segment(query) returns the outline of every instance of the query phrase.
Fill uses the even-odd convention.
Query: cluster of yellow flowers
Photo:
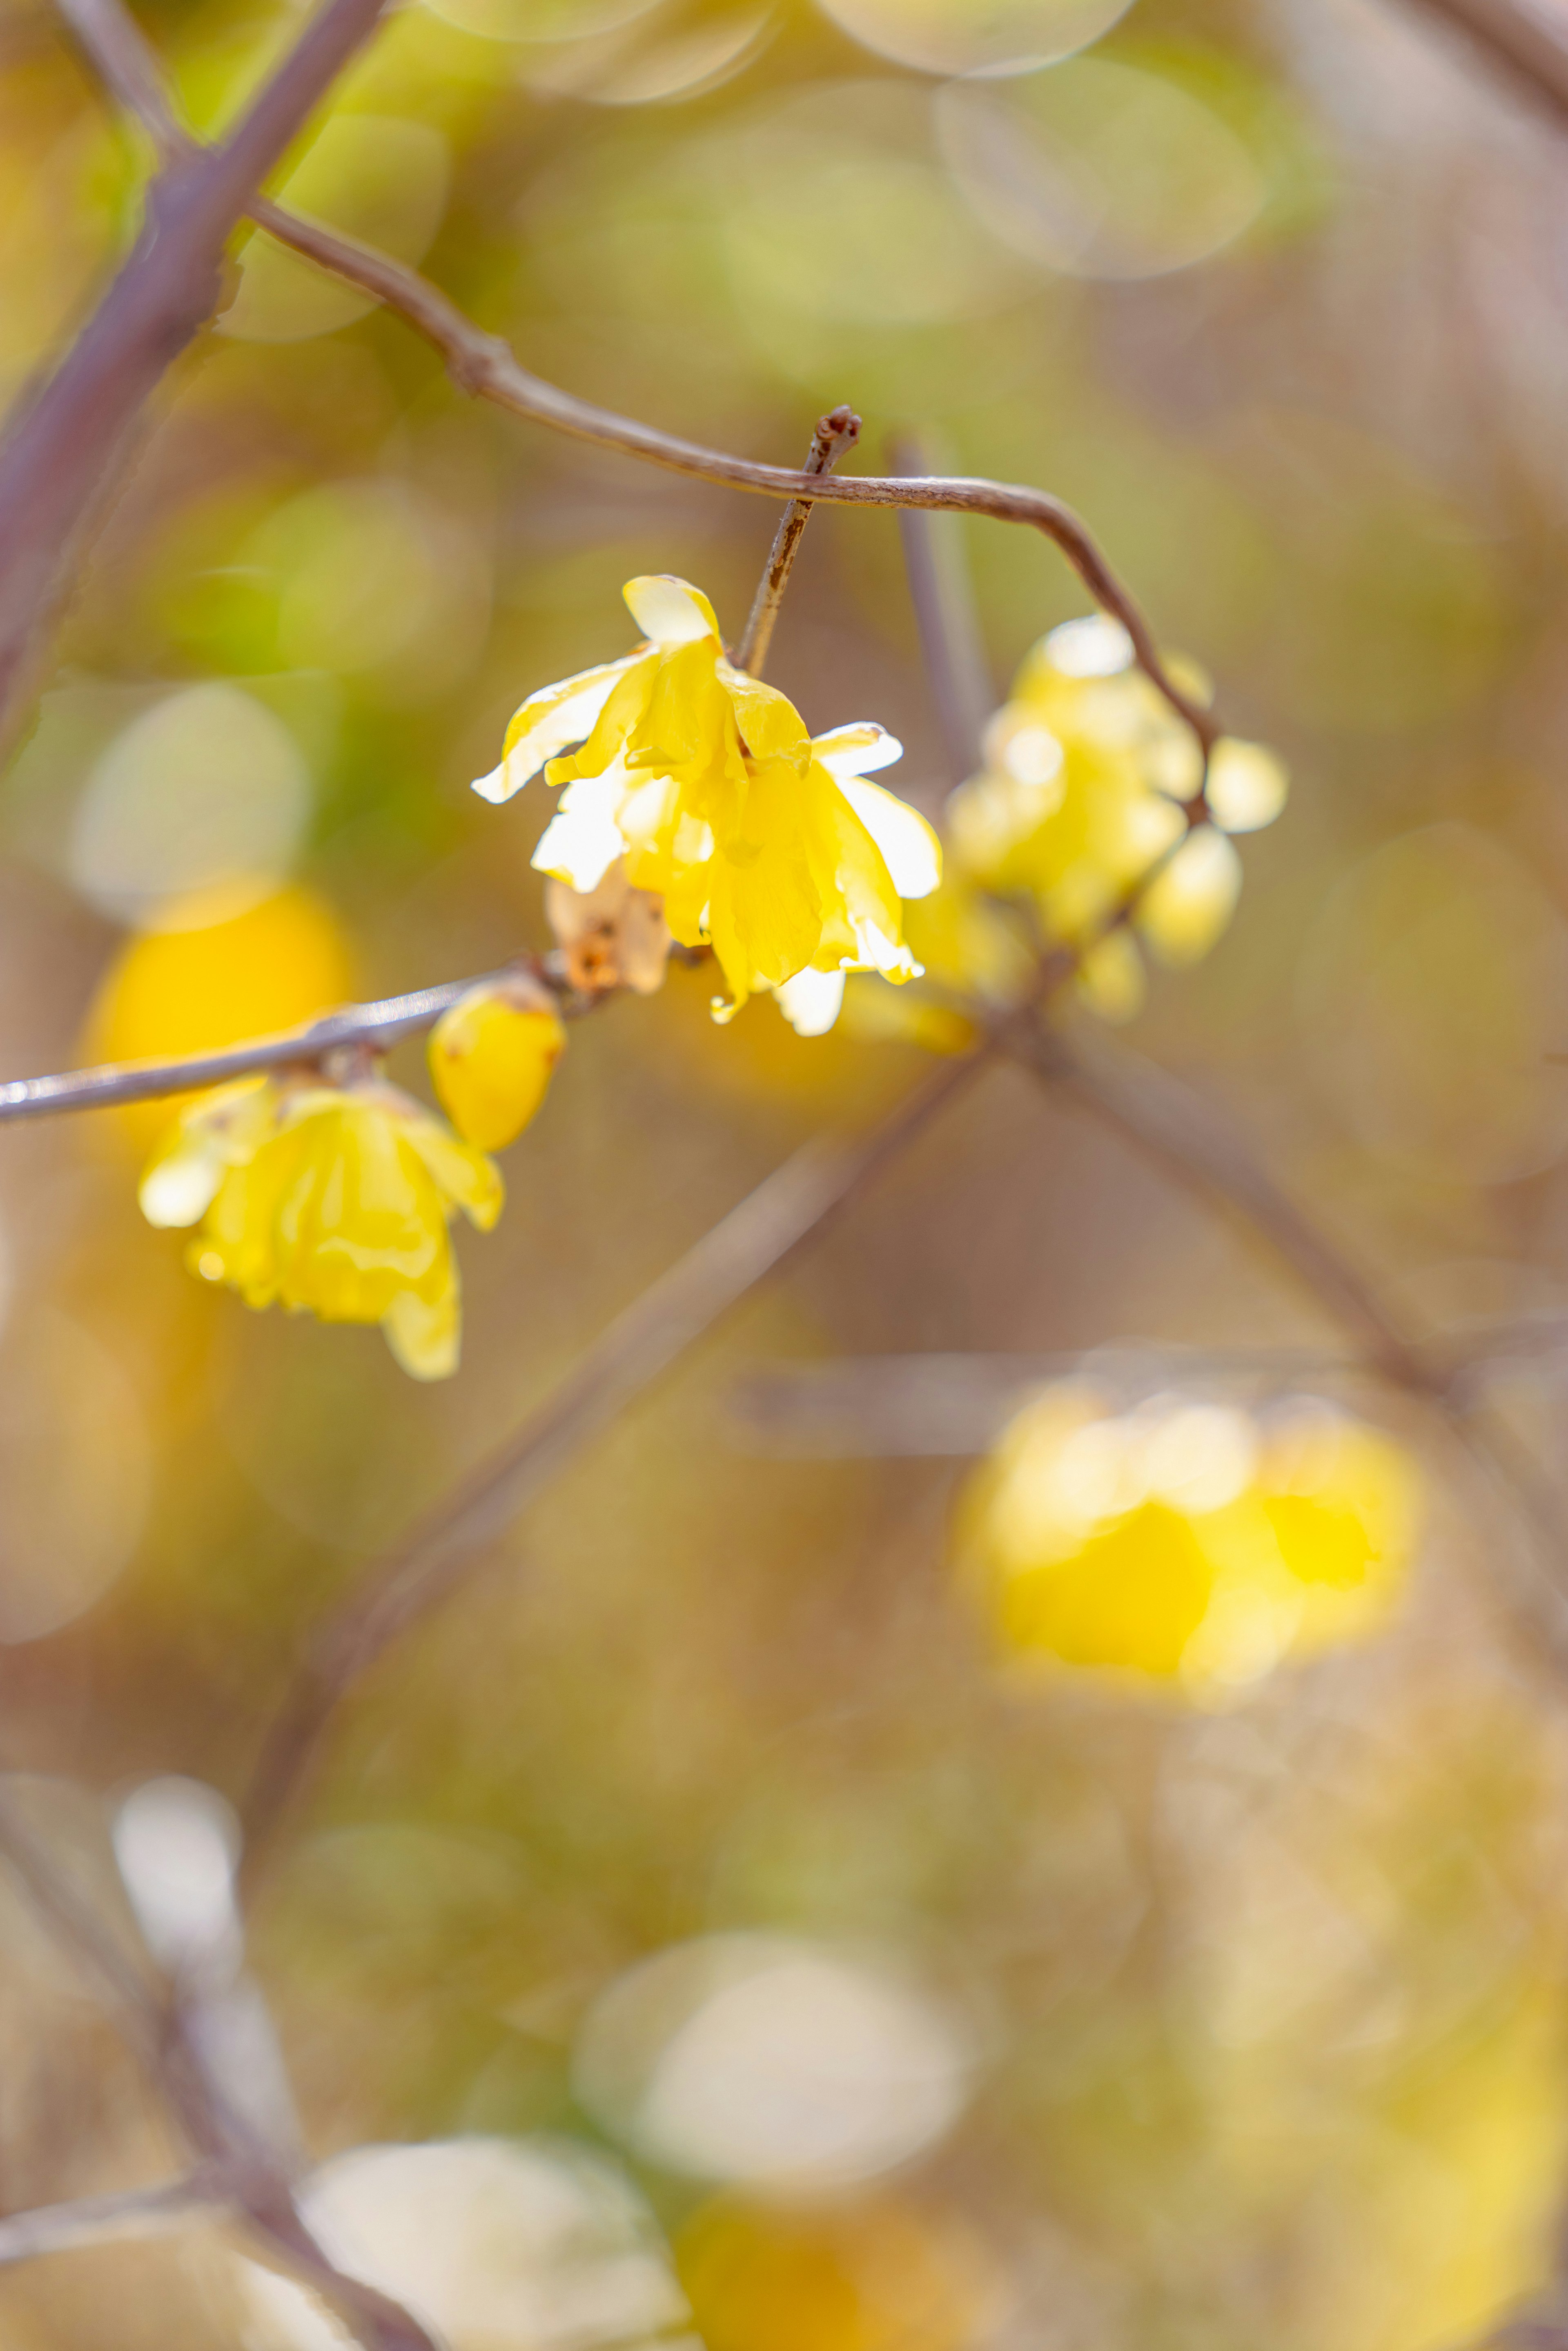
[[[504,801],[541,769],[565,791],[535,855],[568,986],[588,998],[619,986],[647,993],[661,985],[672,940],[711,946],[731,991],[715,1015],[727,1019],[757,991],[772,990],[796,1024],[814,1034],[832,1023],[848,970],[873,970],[899,981],[920,971],[903,936],[903,900],[936,888],[941,852],[925,820],[866,777],[900,757],[900,746],[878,726],[860,723],[813,740],[789,700],[728,663],[708,599],[679,579],[633,580],[624,592],[645,639],[630,655],[530,695],[510,723],[502,765],[476,789]],[[154,1225],[198,1228],[188,1254],[193,1270],[261,1309],[276,1301],[329,1321],[380,1323],[398,1361],[418,1378],[444,1377],[457,1365],[460,1284],[447,1226],[457,1207],[487,1231],[500,1212],[504,1187],[487,1154],[508,1144],[537,1112],[566,1037],[554,998],[520,977],[476,988],[441,1019],[430,1041],[431,1075],[452,1127],[383,1081],[372,1064],[338,1082],[313,1072],[249,1080],[198,1098],[180,1113],[143,1176],[141,1204]]]
[[[475,788],[493,802],[506,801],[544,768],[547,783],[566,788],[534,854],[534,865],[580,894],[594,892],[619,861],[632,888],[659,896],[672,937],[688,946],[711,946],[731,993],[715,1015],[727,1019],[754,993],[772,989],[796,1025],[813,1034],[832,1024],[848,970],[872,970],[898,982],[920,971],[903,936],[903,902],[934,892],[941,875],[941,848],[925,819],[867,777],[897,760],[902,747],[874,722],[857,722],[814,739],[787,697],[729,664],[708,598],[674,577],[653,575],[627,582],[624,598],[645,639],[630,655],[535,693],[517,710],[507,731],[501,765]]]
[[[1082,949],[1081,987],[1104,1011],[1133,1008],[1142,968],[1128,929],[1106,919],[1157,866],[1131,918],[1139,936],[1172,962],[1200,955],[1222,928],[1236,897],[1239,867],[1228,834],[1268,822],[1284,801],[1284,771],[1259,747],[1222,740],[1205,779],[1195,739],[1137,669],[1124,631],[1101,618],[1066,623],[1035,648],[987,736],[987,768],[949,800],[953,870],[944,883],[939,841],[925,819],[870,777],[902,756],[899,744],[874,722],[855,722],[814,738],[787,697],[731,664],[709,600],[683,580],[657,575],[629,581],[624,597],[643,638],[627,655],[535,692],[511,719],[500,765],[475,789],[501,803],[542,772],[561,795],[535,852],[565,986],[580,996],[660,987],[672,943],[712,951],[729,991],[712,1008],[727,1021],[756,993],[769,992],[800,1034],[821,1035],[836,1020],[850,973],[903,984],[930,970],[937,985],[1004,1000],[1023,984],[1034,949],[1008,918],[1007,901],[1028,900],[1046,939]],[[485,1155],[511,1140],[538,1109],[565,1038],[555,998],[521,977],[474,989],[434,1029],[430,1069],[451,1127],[383,1081],[371,1063],[342,1081],[303,1071],[222,1089],[183,1110],[145,1176],[141,1203],[154,1224],[198,1227],[190,1262],[260,1308],[277,1301],[329,1321],[380,1322],[401,1364],[422,1378],[455,1369],[459,1342],[458,1282],[447,1227],[457,1207],[486,1230],[501,1209],[502,1182]],[[959,1013],[912,1001],[904,1029],[944,1044],[967,1033]]]
[[[1033,955],[998,902],[1023,903],[1046,942],[1080,950],[1076,987],[1093,1010],[1112,1019],[1131,1017],[1142,1001],[1145,980],[1139,942],[1169,966],[1189,965],[1207,954],[1230,921],[1242,872],[1230,835],[1268,826],[1284,807],[1289,783],[1281,762],[1263,747],[1226,737],[1214,747],[1206,780],[1197,738],[1134,663],[1132,643],[1119,622],[1093,615],[1056,627],[1025,656],[1009,700],[987,727],[984,768],[950,796],[946,812],[947,873],[940,890],[911,917],[910,939],[936,983],[1005,1002],[1028,980]],[[901,1025],[938,1043],[945,1031],[913,1001]],[[1208,681],[1179,657],[1171,670],[1195,699],[1207,701]],[[862,1000],[856,1009],[862,1027],[901,1024]],[[1125,924],[1112,918],[1131,903]]]
[[[1089,1387],[1066,1383],[1042,1392],[1019,1413],[963,1498],[957,1547],[1003,1646],[1018,1659],[1087,1670],[1209,1701],[1245,1688],[1280,1664],[1377,1629],[1397,1604],[1414,1552],[1420,1491],[1413,1462],[1390,1438],[1314,1401],[1298,1400],[1259,1417],[1228,1406],[1159,1397],[1118,1415]]]

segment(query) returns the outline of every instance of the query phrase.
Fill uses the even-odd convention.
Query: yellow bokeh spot
[[[204,1051],[294,1027],[341,1004],[355,993],[350,946],[336,915],[325,902],[305,888],[288,887],[236,913],[225,896],[193,901],[165,914],[182,925],[134,936],[120,948],[101,981],[88,1019],[81,1049],[84,1060],[120,1061]],[[146,1150],[168,1124],[172,1105],[166,1101],[131,1106],[116,1114],[115,1125],[133,1148]]]
[[[957,2351],[978,2335],[995,2300],[990,2267],[975,2240],[956,2222],[883,2198],[832,2212],[768,2209],[722,2197],[699,2209],[676,2241],[677,2263],[698,2335],[709,2351]]]
[[[1015,1658],[1173,1687],[1205,1703],[1249,1686],[1282,1662],[1368,1635],[1385,1623],[1400,1598],[1417,1541],[1420,1480],[1410,1458],[1386,1437],[1304,1400],[1259,1419],[1236,1409],[1158,1397],[1118,1416],[1088,1390],[1067,1384],[1048,1390],[1021,1409],[967,1490],[959,1511],[958,1542],[1003,1647]]]

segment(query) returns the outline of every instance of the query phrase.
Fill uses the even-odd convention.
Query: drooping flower
[[[186,1252],[190,1269],[209,1281],[228,1283],[256,1310],[277,1303],[329,1322],[379,1322],[398,1363],[418,1379],[444,1378],[456,1369],[460,1333],[460,1280],[446,1227],[458,1206],[481,1230],[493,1227],[503,1201],[501,1180],[492,1163],[409,1097],[379,1081],[340,1088],[318,1081],[260,1079],[219,1089],[183,1109],[144,1173],[140,1196],[144,1215],[158,1227],[199,1227]]]
[[[855,724],[814,740],[788,698],[728,663],[709,601],[679,579],[653,576],[628,582],[624,597],[646,640],[630,655],[531,695],[511,721],[501,766],[475,787],[494,802],[507,799],[540,770],[564,792],[532,862],[581,893],[593,891],[618,858],[632,887],[659,895],[673,937],[688,946],[711,943],[732,994],[726,1019],[753,994],[816,972],[841,991],[843,971],[873,968],[897,981],[918,969],[903,936],[903,900],[935,889],[940,875],[940,847],[924,818],[867,778],[902,755],[900,746],[877,725]]]
[[[1093,935],[1145,874],[1154,876],[1141,895],[1131,927],[1151,951],[1173,966],[1197,961],[1215,944],[1234,912],[1242,870],[1229,835],[1267,826],[1284,806],[1289,779],[1275,755],[1257,745],[1223,737],[1211,754],[1202,820],[1190,827],[1186,810],[1203,779],[1201,755],[1192,733],[1133,664],[1131,643],[1119,623],[1094,615],[1055,628],[1025,657],[1009,699],[987,728],[984,770],[953,795],[948,808],[952,860],[980,887],[1030,899],[1051,940],[1085,947],[1080,987],[1093,1008],[1114,1019],[1135,1011],[1142,994],[1142,969],[1127,932]],[[1175,665],[1191,691],[1206,699],[1207,681],[1179,660]]]
[[[522,1132],[541,1107],[556,1063],[566,1046],[566,1030],[553,998],[533,979],[522,975],[471,987],[437,1022],[429,1040],[428,1058],[434,1086],[444,1109],[464,1140],[485,1153],[504,1148]]]
[[[1420,1494],[1415,1463],[1384,1434],[1303,1398],[1256,1416],[1232,1407],[1159,1396],[1119,1414],[1090,1389],[1066,1383],[1040,1393],[1019,1411],[971,1484],[960,1511],[958,1542],[1004,1649],[1016,1660],[1170,1687],[1207,1704],[1248,1687],[1281,1663],[1371,1635],[1385,1624],[1402,1598],[1416,1543]]]

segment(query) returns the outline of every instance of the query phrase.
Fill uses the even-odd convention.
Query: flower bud
[[[543,1102],[553,1069],[566,1045],[566,1032],[551,997],[535,983],[520,977],[517,981],[482,984],[470,990],[439,1020],[430,1039],[429,1063],[436,1093],[460,1135],[479,1149],[491,1152],[511,1143],[531,1121]]]

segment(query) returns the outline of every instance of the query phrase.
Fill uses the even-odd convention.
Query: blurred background
[[[319,2212],[467,2351],[679,2341],[737,2351],[1413,2351],[1465,2342],[1545,2278],[1568,2179],[1568,1694],[1535,1668],[1499,1603],[1507,1502],[1476,1496],[1416,1416],[1333,1369],[1283,1384],[1354,1414],[1405,1499],[1398,1605],[1299,1656],[1262,1652],[1211,1686],[1019,1664],[964,1556],[977,1461],[1008,1412],[974,1409],[972,1357],[1005,1395],[1082,1354],[1116,1410],[1170,1389],[1246,1419],[1282,1387],[1215,1352],[1333,1348],[1340,1337],[1261,1251],[1071,1109],[998,1070],[775,1283],[572,1465],[474,1581],[356,1692],[260,1895],[246,1961],[277,2023]],[[1222,1105],[1417,1332],[1568,1310],[1568,147],[1418,7],[1362,0],[413,0],[393,13],[278,184],[288,202],[421,266],[550,381],[676,433],[788,465],[839,400],[865,415],[861,465],[916,434],[936,466],[1044,485],[1080,507],[1170,644],[1202,662],[1233,729],[1281,749],[1291,806],[1251,842],[1235,925],[1199,968],[1158,977],[1124,1040]],[[73,611],[40,718],[0,795],[0,1067],[6,1075],[226,1041],[343,1001],[484,969],[545,933],[531,852],[548,796],[491,810],[469,793],[525,692],[628,647],[622,580],[678,571],[738,631],[774,521],[768,507],[573,445],[463,398],[405,327],[256,235],[238,246],[224,313],[180,366]],[[561,1375],[606,1322],[807,1135],[890,1102],[925,1066],[912,1044],[795,1037],[767,1000],[716,1030],[703,971],[576,1028],[545,1113],[505,1159],[510,1206],[492,1238],[465,1235],[465,1360],[444,1387],[405,1381],[375,1333],[250,1312],[193,1280],[133,1196],[158,1110],[6,1128],[0,1141],[0,1752],[18,1802],[158,1949],[164,1880],[225,1918],[235,1799],[310,1624]],[[146,156],[97,99],[44,0],[11,0],[0,26],[0,371],[9,396],[68,339],[134,231]],[[0,2201],[7,2210],[165,2177],[182,2158],[89,1992],[10,1892],[0,1910]],[[0,2274],[7,2351],[297,2351],[342,2339],[308,2300],[198,2228]],[[890,782],[935,814],[959,775],[936,720],[893,516],[817,510],[769,666],[815,729],[873,716],[908,747]],[[162,0],[141,16],[203,131],[232,118],[298,21],[253,0]],[[998,704],[1023,653],[1084,598],[1035,534],[956,528]],[[1563,1365],[1543,1346],[1488,1374],[1497,1407],[1558,1479]],[[860,1358],[947,1357],[918,1419],[858,1411]],[[836,1365],[843,1411],[747,1409],[759,1373]]]

